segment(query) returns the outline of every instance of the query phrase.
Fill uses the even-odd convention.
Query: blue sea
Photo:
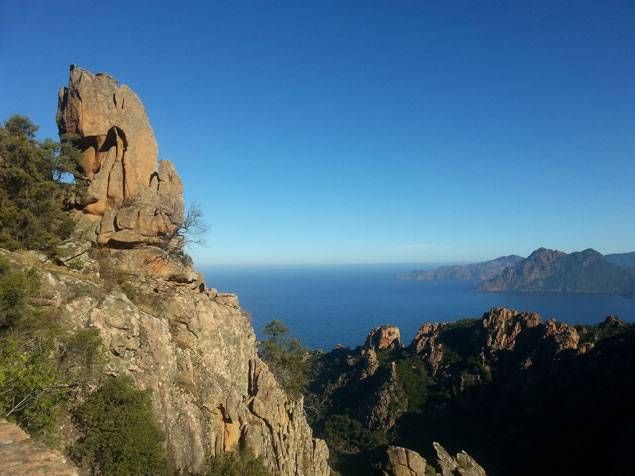
[[[475,282],[448,281],[438,282],[398,280],[398,276],[417,267],[416,265],[349,265],[343,266],[237,267],[208,267],[203,269],[209,287],[238,294],[241,306],[252,313],[254,326],[259,335],[265,323],[273,319],[281,319],[287,324],[291,333],[309,347],[327,350],[339,344],[351,347],[362,344],[371,328],[383,324],[393,324],[400,327],[403,341],[408,344],[420,326],[425,322],[450,321],[468,317],[479,317],[491,307],[505,306],[521,310],[539,312],[543,318],[555,318],[572,324],[585,323],[598,323],[611,313],[629,321],[635,321],[635,299],[599,294],[551,293],[482,293],[474,290]]]

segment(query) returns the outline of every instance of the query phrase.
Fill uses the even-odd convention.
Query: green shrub
[[[407,357],[396,362],[396,368],[398,377],[408,401],[408,411],[412,412],[422,410],[427,400],[428,394],[428,388],[431,380],[425,368],[425,364],[419,358],[413,357]]]
[[[56,349],[52,339],[38,339],[28,340],[13,336],[2,336],[0,340],[0,409],[3,417],[7,417],[17,422],[26,430],[34,436],[48,437],[55,432],[57,422],[64,404],[68,398],[69,386],[64,374],[60,371],[55,354]]]
[[[94,474],[113,475],[158,475],[167,473],[167,465],[163,445],[164,435],[153,417],[149,392],[138,389],[130,377],[124,376],[110,377],[74,411],[74,419],[83,436],[70,450],[73,459]]]
[[[80,185],[66,183],[62,180],[65,174],[71,174],[79,178],[78,151],[69,144],[61,144],[48,140],[40,142],[34,139],[37,127],[25,117],[16,115],[8,119],[0,128],[0,247],[11,249],[34,249],[53,253],[56,245],[62,240],[68,238],[74,227],[74,222],[63,209],[66,195]]]
[[[24,272],[12,271],[8,263],[4,260],[0,258],[0,328],[12,326],[25,312],[26,299],[35,292],[38,286],[37,276],[34,271]]]
[[[352,454],[377,447],[386,444],[386,435],[380,432],[374,432],[366,428],[358,421],[346,415],[333,415],[326,420],[324,427],[324,432],[328,447],[337,453]]]
[[[210,459],[206,473],[206,476],[268,476],[269,473],[261,457],[255,457],[248,451],[243,449],[239,451],[228,453]]]
[[[310,368],[307,351],[301,344],[299,340],[288,336],[288,330],[281,320],[273,320],[266,325],[263,333],[268,337],[260,344],[260,355],[267,364],[281,386],[293,397],[299,397],[308,385],[308,376]]]

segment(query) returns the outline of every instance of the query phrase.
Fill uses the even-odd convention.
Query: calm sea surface
[[[615,314],[628,321],[635,321],[635,299],[593,294],[545,293],[481,293],[473,290],[474,282],[448,282],[403,281],[396,278],[399,274],[412,270],[413,266],[403,265],[328,266],[268,267],[208,267],[203,269],[209,286],[222,291],[237,293],[242,307],[251,312],[257,333],[270,319],[282,319],[293,334],[309,347],[329,349],[339,343],[351,347],[362,344],[369,330],[375,326],[388,323],[400,326],[403,342],[409,342],[423,322],[451,321],[467,317],[479,317],[491,307],[502,306],[540,313],[543,318],[555,318],[570,323],[597,323],[609,314]]]

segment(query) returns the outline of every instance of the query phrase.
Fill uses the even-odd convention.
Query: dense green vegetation
[[[17,271],[3,258],[0,262],[0,415],[18,423],[34,437],[54,446],[61,446],[60,423],[72,419],[82,436],[70,450],[72,458],[92,474],[151,475],[166,473],[167,469],[163,445],[163,436],[152,414],[149,393],[136,388],[130,378],[121,376],[104,379],[103,368],[105,357],[98,331],[90,328],[66,332],[59,326],[57,312],[36,304],[39,297],[38,274],[36,270]]]
[[[32,305],[31,301],[38,296],[38,275],[34,269],[24,272],[13,270],[6,261],[0,260],[0,411],[2,415],[18,422],[33,435],[54,440],[57,423],[61,415],[67,410],[74,395],[88,384],[93,383],[95,371],[100,361],[100,342],[95,330],[82,330],[69,334],[63,333],[58,324],[54,312]]]
[[[89,395],[83,403],[73,411],[75,423],[83,435],[71,449],[72,457],[93,474],[142,475],[154,475],[167,474],[167,465],[163,445],[164,435],[153,417],[149,392],[138,390],[129,376],[118,376],[106,379],[98,390]]]
[[[37,141],[34,136],[38,128],[27,117],[16,115],[8,119],[0,128],[0,248],[13,249],[31,249],[54,253],[55,247],[60,241],[69,237],[74,227],[74,222],[63,210],[65,202],[69,201],[71,196],[80,194],[84,183],[79,170],[79,151],[72,146],[72,141],[55,142],[51,140]],[[73,183],[65,183],[64,177],[73,177]]]

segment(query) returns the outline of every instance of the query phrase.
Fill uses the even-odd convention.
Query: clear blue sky
[[[526,254],[539,245],[569,250],[593,247],[604,252],[635,250],[635,1],[369,1],[105,2],[0,0],[0,118],[15,112],[28,115],[41,126],[41,136],[55,137],[56,89],[66,83],[70,62],[97,72],[106,70],[134,89],[143,100],[158,140],[161,157],[174,161],[186,185],[187,200],[201,203],[210,226],[206,247],[192,250],[199,264],[252,264],[467,261],[513,253]]]

